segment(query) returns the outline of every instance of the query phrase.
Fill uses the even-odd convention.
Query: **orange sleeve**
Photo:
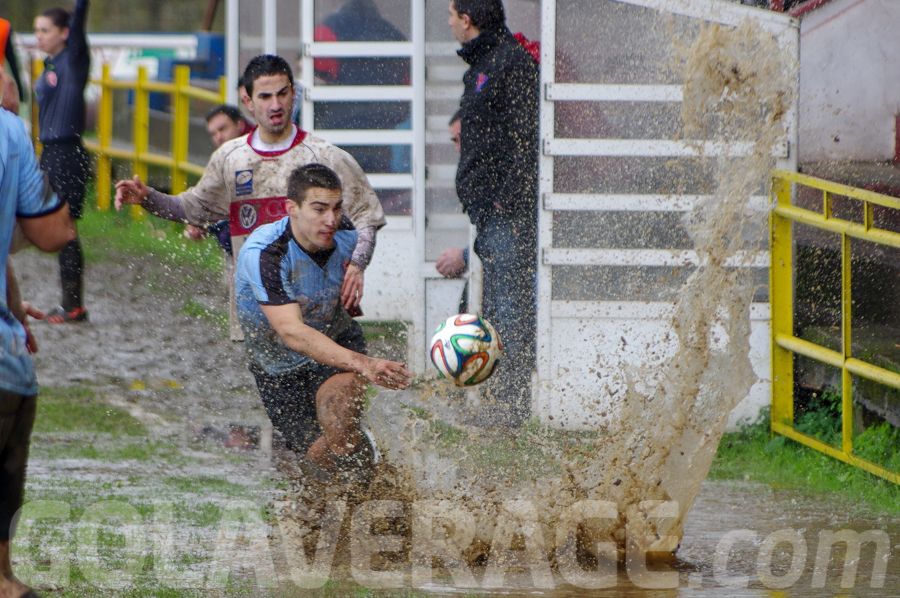
[[[0,17],[0,68],[3,65],[6,58],[5,53],[11,29],[11,23],[7,20]]]

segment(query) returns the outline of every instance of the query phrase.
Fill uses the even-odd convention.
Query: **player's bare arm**
[[[402,363],[369,357],[342,347],[320,332],[304,324],[299,305],[295,303],[277,306],[261,305],[262,311],[282,341],[291,349],[308,356],[317,362],[357,373],[373,383],[391,389],[402,389],[408,387],[412,375]]]
[[[69,214],[68,204],[63,203],[61,208],[50,213],[36,217],[19,217],[17,221],[24,235],[28,240],[42,251],[51,252],[57,251],[77,237],[75,225]]]

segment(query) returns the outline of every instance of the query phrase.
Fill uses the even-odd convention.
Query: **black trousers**
[[[79,219],[83,211],[86,184],[90,175],[90,158],[79,140],[51,142],[45,144],[41,157],[41,168],[47,175],[51,186],[61,199],[68,204],[71,216],[75,219]],[[61,305],[67,311],[83,306],[83,280],[84,260],[80,241],[76,238],[61,249],[58,256],[62,294]]]

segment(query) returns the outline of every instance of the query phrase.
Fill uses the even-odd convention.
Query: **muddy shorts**
[[[325,381],[342,371],[333,367],[315,363],[280,374],[270,374],[251,361],[250,370],[254,376],[259,393],[268,416],[274,428],[279,432],[290,449],[303,455],[322,432],[316,413],[316,393]],[[354,321],[346,333],[335,341],[342,346],[358,353],[366,353],[366,345],[362,330],[358,323]]]
[[[0,390],[0,541],[10,540],[12,519],[22,503],[30,436],[35,417],[36,397],[25,397]]]

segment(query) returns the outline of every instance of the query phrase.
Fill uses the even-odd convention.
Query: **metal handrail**
[[[872,206],[900,210],[900,199],[793,172],[777,170],[773,174],[772,194],[776,205],[770,213],[770,284],[772,327],[772,395],[771,430],[823,453],[900,485],[900,472],[895,472],[853,454],[853,428],[852,377],[856,376],[900,390],[900,374],[852,356],[851,279],[850,239],[854,238],[889,247],[900,248],[900,233],[875,227]],[[841,236],[841,350],[837,351],[795,336],[793,332],[793,278],[795,266],[793,252],[793,223],[815,227]],[[834,447],[794,429],[794,374],[793,357],[797,354],[841,370],[841,411],[841,448]],[[863,224],[833,216],[831,208],[832,198],[837,195],[863,203]],[[822,191],[822,213],[792,205],[793,194],[797,185]]]
[[[147,181],[149,166],[168,168],[171,173],[171,189],[174,194],[187,189],[187,175],[201,176],[206,164],[195,164],[188,161],[190,101],[197,100],[220,104],[226,101],[226,82],[224,77],[219,79],[218,92],[190,85],[190,66],[176,65],[172,82],[150,80],[145,66],[138,67],[137,78],[133,80],[112,79],[109,63],[103,64],[100,79],[92,79],[91,83],[100,86],[100,94],[97,127],[97,141],[84,140],[85,147],[97,156],[97,205],[100,210],[109,210],[112,197],[112,159],[131,160],[133,173]],[[149,93],[162,93],[169,95],[172,116],[170,153],[165,154],[149,151],[150,104]],[[113,147],[113,93],[116,89],[134,92],[134,112],[132,124],[132,146],[128,149]],[[33,115],[32,131],[34,139],[38,139],[37,111]],[[33,73],[34,81],[39,76],[42,64],[36,60]],[[135,208],[133,213],[140,213],[140,208]]]

